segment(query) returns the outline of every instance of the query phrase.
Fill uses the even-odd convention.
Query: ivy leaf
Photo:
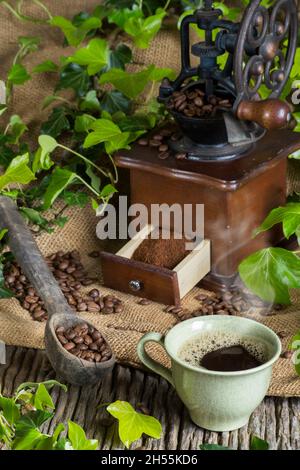
[[[51,19],[50,24],[57,27],[61,29],[69,45],[76,47],[83,41],[89,32],[96,29],[100,27],[102,23],[100,19],[95,17],[90,17],[83,21],[81,23],[78,27],[74,25],[71,21],[61,16],[56,16]]]
[[[73,182],[76,177],[76,174],[68,170],[56,167],[51,176],[49,184],[44,197],[43,209],[45,210],[50,208],[54,202],[63,190]]]
[[[86,138],[83,145],[84,148],[88,148],[96,145],[103,142],[108,141],[112,139],[122,133],[118,126],[111,121],[107,119],[98,119],[93,123],[91,127],[94,130]]]
[[[76,132],[81,133],[87,132],[91,127],[91,126],[95,120],[96,119],[92,116],[88,114],[82,114],[84,115],[80,115],[76,116],[74,128]]]
[[[49,170],[54,164],[49,153],[44,153],[41,147],[35,152],[32,165],[32,169],[35,174],[42,170]]]
[[[151,129],[156,124],[154,123],[151,115],[143,114],[139,113],[134,115],[122,117],[122,118],[119,122],[118,120],[118,125],[123,132],[130,131],[136,131],[140,130]]]
[[[61,216],[57,218],[56,218],[53,220],[51,222],[56,225],[60,227],[61,228],[63,228],[65,226],[69,219],[68,218],[68,217]]]
[[[210,451],[213,450],[221,451],[226,450],[234,450],[228,447],[216,444],[201,444],[200,446],[200,450]]]
[[[27,184],[35,179],[34,175],[28,166],[29,160],[29,155],[27,152],[26,154],[15,157],[11,162],[2,176],[0,176],[0,190],[1,190],[10,183],[14,183]]]
[[[43,439],[43,435],[38,429],[43,423],[51,418],[53,414],[45,411],[37,410],[28,413],[20,418],[16,424],[15,429],[16,429],[15,438],[13,444],[13,450],[29,450],[34,449],[37,444],[42,437]]]
[[[119,69],[112,69],[101,76],[99,80],[100,84],[110,83],[113,85],[127,97],[132,100],[142,93],[150,79],[151,74],[155,68],[152,64],[147,68],[139,72],[127,72],[123,70]]]
[[[300,259],[293,253],[282,248],[266,248],[252,254],[241,262],[239,266],[239,273],[246,286],[261,298],[266,301],[284,304],[290,304],[289,288],[300,288]]]
[[[99,176],[94,172],[91,166],[92,165],[87,165],[86,173],[90,178],[91,182],[91,186],[99,193],[100,192],[101,180]]]
[[[163,19],[166,15],[166,11],[159,9],[155,15],[150,16],[145,19],[141,18],[136,18],[132,17],[127,20],[124,25],[124,29],[126,33],[130,35],[133,39],[136,46],[143,49],[147,48],[154,37],[157,34],[161,27]]]
[[[53,109],[51,114],[46,122],[42,125],[41,130],[42,134],[50,135],[54,138],[58,137],[63,131],[70,129],[70,123],[67,117],[66,110],[64,107],[57,107]]]
[[[70,88],[74,90],[77,96],[82,97],[88,92],[90,84],[90,79],[85,69],[79,65],[74,63],[70,63],[63,68],[61,72],[59,81],[57,85],[56,90],[64,89],[68,89]]]
[[[250,446],[250,450],[269,450],[269,443],[266,441],[258,437],[259,436],[252,435],[251,437]]]
[[[40,135],[38,139],[39,144],[41,147],[43,152],[46,153],[50,153],[54,151],[58,145],[57,141],[52,137],[48,135]]]
[[[97,97],[97,95],[96,90],[90,90],[86,95],[80,104],[80,109],[83,111],[92,111],[90,112],[100,111],[100,103]]]
[[[48,223],[47,219],[41,216],[40,212],[35,209],[32,208],[22,207],[20,210],[27,220],[32,222],[35,226],[36,225],[43,227],[45,227],[49,224]]]
[[[68,438],[70,441],[73,449],[76,450],[97,450],[98,446],[98,440],[94,439],[87,439],[84,430],[77,424],[71,421],[68,421]]]
[[[37,410],[54,409],[55,407],[52,399],[44,384],[40,383],[34,396],[34,406]]]
[[[0,233],[0,241],[2,241],[5,236],[8,232],[8,229],[5,229],[5,228],[1,230]]]
[[[39,64],[33,68],[32,73],[36,73],[53,72],[57,72],[58,70],[58,66],[54,62],[50,60],[47,60]]]
[[[18,63],[15,63],[11,68],[8,74],[8,81],[15,85],[19,85],[23,84],[31,78],[24,66]]]
[[[101,100],[101,108],[111,114],[113,114],[119,111],[121,111],[125,113],[128,113],[130,109],[131,105],[131,103],[129,99],[125,97],[122,93],[116,90],[112,90],[114,91],[104,93]]]
[[[33,52],[37,50],[40,43],[40,39],[39,37],[29,36],[20,36],[18,39],[18,44],[23,48],[27,50],[27,52]]]
[[[175,79],[176,75],[176,73],[173,69],[169,68],[162,68],[154,67],[153,70],[152,70],[149,78],[153,81],[160,81],[164,78],[168,78],[172,80]]]
[[[89,75],[94,75],[98,72],[105,66],[108,64],[109,52],[107,41],[103,39],[96,38],[91,40],[87,46],[76,51],[74,55],[69,58],[71,61],[83,66],[87,66],[87,71]]]
[[[107,70],[114,68],[117,68],[124,69],[126,64],[130,63],[132,59],[132,52],[130,48],[124,44],[119,44],[114,51],[110,51],[109,57],[109,61],[108,65],[106,69]]]
[[[104,199],[105,199],[112,196],[114,193],[118,192],[116,188],[111,184],[106,184],[101,191],[100,196],[101,197]]]
[[[137,440],[144,434],[145,434],[154,438],[159,439],[162,432],[162,428],[160,423],[156,418],[136,412],[132,406],[128,402],[117,400],[106,408],[109,413],[119,421],[118,429],[120,440],[128,449],[131,443]]]
[[[28,130],[27,126],[24,123],[21,118],[17,115],[13,115],[10,117],[9,126],[9,133],[7,141],[11,144],[19,144],[19,140],[20,138],[24,133],[24,132]]]
[[[124,29],[125,24],[130,18],[134,19],[142,18],[143,14],[142,10],[135,5],[130,9],[128,8],[120,8],[120,2],[118,2],[118,8],[115,8],[110,11],[108,15],[108,22],[110,23],[114,23],[122,29]],[[129,2],[130,6],[131,6],[132,2]]]
[[[105,149],[108,154],[111,154],[116,151],[120,149],[130,149],[130,148],[129,144],[134,141],[143,134],[144,134],[145,131],[139,131],[135,132],[124,132],[121,134],[114,137],[114,139],[105,143]]]
[[[13,425],[14,424],[20,419],[20,413],[19,408],[16,404],[13,398],[8,398],[1,396],[0,397],[0,408],[2,411],[4,416],[9,423]]]
[[[283,230],[285,238],[289,239],[291,235],[295,234],[300,226],[300,203],[289,203],[283,207],[279,207],[272,210],[260,226],[255,232],[256,235],[269,229],[278,223],[282,223]]]
[[[16,295],[14,293],[7,288],[3,286],[0,286],[0,299],[3,299],[12,298]]]
[[[79,206],[80,208],[84,208],[88,203],[89,199],[88,195],[84,192],[74,192],[65,190],[62,195],[61,197],[63,198],[64,202],[70,206]]]

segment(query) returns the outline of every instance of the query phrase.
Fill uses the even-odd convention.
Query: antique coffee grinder
[[[136,145],[116,156],[117,166],[130,169],[131,203],[144,203],[150,210],[151,204],[204,204],[204,238],[211,243],[211,269],[202,282],[204,286],[214,290],[229,288],[234,281],[239,262],[252,252],[268,245],[275,245],[281,242],[282,234],[278,226],[256,238],[252,238],[253,231],[273,208],[286,203],[286,168],[288,155],[300,147],[300,134],[292,131],[291,110],[289,105],[279,99],[290,73],[293,64],[298,31],[296,6],[294,0],[277,0],[271,9],[263,6],[261,0],[251,0],[240,23],[224,20],[220,10],[213,8],[211,0],[204,0],[204,7],[183,19],[181,26],[181,71],[174,82],[164,79],[161,85],[158,98],[170,112],[174,119],[177,137],[171,136],[167,142],[169,151],[159,159],[156,147]],[[204,32],[204,40],[190,45],[190,25],[195,25]],[[191,54],[197,58],[197,65],[191,65]],[[189,103],[197,98],[197,106]]]

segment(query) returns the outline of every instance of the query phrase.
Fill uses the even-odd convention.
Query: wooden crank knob
[[[287,103],[278,99],[267,99],[262,101],[241,101],[237,109],[237,117],[241,120],[254,121],[262,127],[269,130],[274,129],[279,129],[287,126],[292,118],[291,109]]]

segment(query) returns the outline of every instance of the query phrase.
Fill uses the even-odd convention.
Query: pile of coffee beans
[[[281,310],[283,306],[276,304],[272,305],[261,300],[256,296],[246,291],[237,291],[232,292],[228,291],[221,294],[199,294],[194,298],[200,302],[199,307],[194,312],[179,306],[168,306],[165,311],[176,315],[179,321],[183,321],[195,317],[203,315],[237,315],[241,313],[251,313],[251,309],[258,310],[261,315],[273,314],[275,310]]]
[[[56,334],[58,339],[66,351],[67,351],[79,358],[92,362],[104,362],[108,360],[112,357],[111,349],[99,331],[93,327],[85,323],[79,324],[69,328],[65,328],[61,326],[56,329]]]
[[[46,257],[46,261],[49,267],[57,281],[65,297],[71,308],[75,311],[83,312],[120,313],[123,311],[122,301],[112,295],[101,295],[98,289],[93,289],[86,295],[78,291],[82,288],[91,285],[95,280],[90,278],[85,271],[80,259],[79,251],[75,250],[70,252],[59,251]],[[47,313],[45,310],[43,302],[22,271],[16,262],[12,262],[5,268],[5,284],[10,290],[14,292],[16,297],[20,302],[23,308],[29,311],[33,319],[42,322],[47,320]]]
[[[173,93],[167,105],[167,108],[183,114],[188,117],[199,117],[203,118],[208,117],[213,117],[217,111],[231,108],[232,104],[229,99],[227,99],[213,95],[207,96],[202,90],[193,88],[194,89],[188,89],[181,91],[177,91]]]
[[[141,146],[147,147],[147,146],[157,150],[157,154],[159,159],[164,160],[170,157],[173,152],[170,148],[168,142],[170,140],[176,142],[181,136],[178,130],[167,127],[158,130],[153,134],[149,136],[144,137],[138,140],[138,144]],[[186,158],[186,153],[175,153],[174,157],[178,160],[182,160]]]

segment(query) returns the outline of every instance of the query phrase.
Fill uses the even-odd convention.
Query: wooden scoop
[[[83,385],[97,382],[103,375],[111,370],[115,363],[115,357],[113,356],[108,360],[102,363],[90,362],[79,358],[73,355],[64,349],[57,337],[55,331],[58,326],[62,326],[68,328],[80,324],[84,324],[93,325],[77,316],[69,306],[54,277],[48,267],[29,229],[18,211],[16,206],[10,198],[6,197],[0,196],[0,229],[4,228],[8,229],[8,241],[10,248],[23,271],[43,301],[48,314],[48,319],[45,330],[45,342],[47,355],[53,367],[59,375],[72,384]]]

